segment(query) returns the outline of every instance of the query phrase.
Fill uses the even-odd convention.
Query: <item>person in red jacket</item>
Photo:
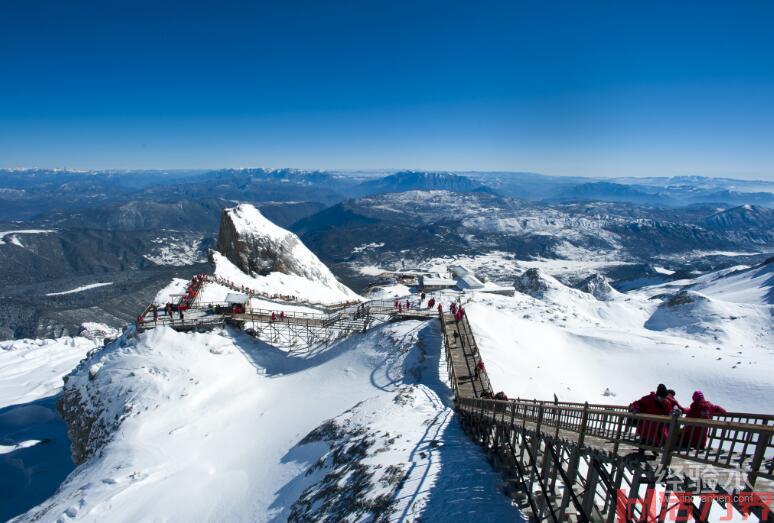
[[[727,413],[725,409],[706,400],[702,391],[697,390],[693,394],[692,399],[692,403],[686,414],[686,418],[712,419],[714,415]],[[682,445],[700,449],[705,449],[708,442],[708,428],[690,427],[684,427],[683,434],[681,440]]]
[[[475,368],[475,380],[479,379],[481,373],[485,370],[485,366],[483,360],[479,360],[479,361]]]
[[[674,402],[669,399],[668,390],[665,385],[659,384],[656,391],[649,394],[630,404],[629,411],[635,413],[669,416],[675,406]],[[668,423],[659,421],[639,420],[636,429],[638,435],[643,444],[651,446],[660,446],[666,441],[667,433]]]

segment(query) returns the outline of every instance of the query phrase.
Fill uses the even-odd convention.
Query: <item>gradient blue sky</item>
[[[142,168],[253,166],[345,169],[406,168],[462,170],[521,170],[561,175],[669,175],[692,174],[774,179],[774,3],[767,1],[682,2],[422,1],[313,1],[245,2],[69,0],[3,0],[0,4],[0,167]]]

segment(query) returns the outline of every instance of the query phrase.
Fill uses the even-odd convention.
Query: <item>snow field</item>
[[[681,402],[687,405],[694,390],[703,390],[710,400],[734,411],[770,412],[774,386],[770,378],[774,363],[771,305],[760,304],[760,294],[766,292],[762,276],[754,271],[706,279],[714,282],[699,290],[709,295],[748,300],[753,303],[728,302],[698,294],[693,302],[674,306],[649,298],[665,291],[661,286],[616,296],[612,301],[600,302],[545,276],[549,289],[540,300],[518,293],[513,298],[476,295],[466,308],[493,386],[512,397],[551,399],[556,393],[560,400],[627,404],[651,391],[661,382],[675,389]],[[608,388],[615,397],[603,395]]]
[[[446,391],[439,383],[440,332],[434,324],[408,321],[389,325],[306,354],[289,354],[231,330],[184,334],[163,327],[142,334],[122,348],[118,342],[93,357],[72,374],[68,385],[79,390],[94,414],[111,426],[111,437],[104,449],[73,473],[50,501],[50,513],[65,520],[96,521],[108,517],[114,521],[131,521],[154,515],[175,520],[203,520],[262,521],[285,520],[301,492],[315,485],[305,473],[327,453],[323,445],[298,445],[309,432],[353,407],[368,428],[402,435],[390,449],[367,457],[362,465],[381,471],[391,463],[413,463],[411,454],[425,433],[425,421],[437,418],[436,425],[451,412],[434,390],[417,383],[418,379]],[[415,513],[440,493],[432,487],[441,467],[430,465],[420,486],[413,493],[395,494],[397,500],[406,497]],[[510,509],[508,500],[497,491],[495,474],[482,476],[460,472],[482,492],[480,504]],[[476,451],[474,445],[445,424],[435,432],[454,436],[447,444],[467,456]],[[396,485],[380,487],[380,472],[367,492],[374,499]],[[409,382],[417,385],[408,393],[400,388]],[[428,361],[430,371],[415,367],[424,360]],[[399,396],[415,398],[401,405]],[[476,467],[486,463],[476,455]],[[436,356],[426,359],[420,350]],[[35,509],[21,519],[34,517]],[[124,418],[116,427],[112,421]],[[486,488],[475,485],[484,480]]]

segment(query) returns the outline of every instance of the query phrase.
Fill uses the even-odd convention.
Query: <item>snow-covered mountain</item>
[[[67,422],[77,468],[50,499],[19,518],[22,522],[41,519],[134,521],[150,517],[187,521],[244,521],[404,519],[462,518],[471,511],[494,520],[511,519],[517,514],[500,490],[500,479],[453,419],[438,324],[413,320],[389,324],[330,343],[287,351],[258,341],[235,328],[222,328],[206,333],[180,333],[164,327],[138,334],[131,327],[117,340],[84,359],[66,379],[59,408]],[[333,303],[344,294],[339,287],[307,279],[322,274],[319,260],[304,249],[286,243],[287,233],[270,225],[252,209],[240,208],[233,231],[240,238],[248,235],[253,245],[278,247],[284,267],[295,267],[300,274],[289,274]],[[289,292],[276,271],[264,276],[241,275],[281,295]],[[159,293],[162,301],[186,282],[180,279]],[[227,262],[233,272],[239,269],[217,252],[216,273]],[[458,489],[477,493],[475,498],[457,496]],[[212,285],[211,293],[227,292],[221,285]],[[304,309],[287,304],[285,310]]]
[[[161,327],[139,333],[131,326],[113,342],[74,342],[83,348],[50,368],[44,363],[34,379],[8,380],[9,394],[35,400],[18,383],[39,383],[45,396],[57,391],[58,377],[75,365],[65,378],[58,407],[66,422],[76,467],[52,495],[17,520],[133,521],[147,519],[230,521],[376,520],[443,521],[475,517],[495,521],[519,518],[509,498],[501,494],[502,480],[489,466],[483,454],[463,433],[454,416],[443,357],[441,333],[437,321],[406,320],[307,346],[268,345],[235,326],[185,333]],[[729,410],[767,412],[773,392],[772,262],[724,270],[622,292],[613,289],[595,261],[533,260],[488,256],[479,264],[506,275],[502,282],[516,287],[513,297],[473,291],[439,293],[436,298],[446,305],[459,298],[463,301],[493,386],[513,397],[627,403],[666,382],[684,402],[696,388]],[[241,205],[224,211],[217,250],[210,253],[218,283],[207,283],[200,300],[220,303],[232,289],[221,280],[256,291],[259,307],[292,312],[314,312],[313,305],[363,299],[338,281],[328,268],[293,234],[271,223],[253,206]],[[500,207],[467,209],[460,205],[458,227],[468,234],[486,229],[494,236],[513,226],[539,228],[546,237],[568,225],[560,220],[510,216],[496,221]],[[422,204],[412,217],[430,217],[444,206],[473,196],[438,191],[372,199],[376,213],[391,214],[410,207],[405,199]],[[157,293],[155,303],[164,304],[184,290],[188,279],[175,279]],[[570,233],[586,238],[605,233],[587,221]],[[40,356],[46,344],[25,340]],[[396,284],[383,296],[411,291]],[[448,265],[456,260],[438,258],[430,267]],[[573,287],[564,280],[568,272],[578,279]],[[298,298],[281,302],[264,294]],[[385,244],[378,242],[363,250],[379,250]],[[478,269],[475,254],[465,261]],[[13,377],[11,364],[0,370]],[[26,448],[12,447],[18,457]]]
[[[359,298],[355,293],[339,282],[333,274],[299,239],[296,235],[270,222],[252,205],[242,204],[236,207],[223,210],[216,252],[211,255],[216,275],[233,280],[250,288],[282,293],[308,299],[323,299],[335,297],[335,301],[345,301]]]
[[[381,178],[365,181],[353,189],[356,194],[364,195],[422,190],[444,190],[456,192],[493,192],[486,185],[466,177],[451,173],[443,172],[403,171]]]

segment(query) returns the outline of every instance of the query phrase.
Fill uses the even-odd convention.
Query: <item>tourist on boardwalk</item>
[[[434,307],[435,303],[435,299],[433,298],[431,298],[428,302],[428,309],[432,309]]]
[[[656,391],[649,394],[632,403],[629,407],[630,412],[635,413],[669,416],[675,406],[674,402],[669,399],[668,390],[664,384],[659,384]],[[639,437],[644,444],[652,446],[660,446],[666,441],[668,423],[659,421],[639,420],[636,430]]]
[[[478,364],[476,365],[475,372],[475,380],[479,380],[480,374],[485,370],[485,366],[483,360],[479,360]]]
[[[420,296],[421,300],[420,299],[420,304],[425,301],[426,296],[425,292],[422,292]]]
[[[272,312],[271,314],[270,321],[274,322],[275,320],[276,322],[276,316],[275,312]]]
[[[182,308],[180,308],[179,311],[179,318],[181,322],[184,322],[184,313]]]
[[[283,321],[284,321],[285,317],[285,313],[286,312],[282,311],[280,313],[280,320]]]
[[[407,299],[405,304],[406,310],[409,310],[410,308],[410,301]]]
[[[151,306],[151,309],[153,317],[154,324],[156,324],[158,319],[158,309],[156,305],[155,304]]]
[[[702,391],[697,390],[693,393],[691,406],[686,413],[686,418],[710,419],[717,414],[722,414],[727,413],[725,409],[706,400]],[[708,428],[686,427],[683,432],[681,439],[682,446],[688,446],[701,449],[706,448],[708,440]]]
[[[396,299],[394,302],[394,308],[399,308],[399,300]]]
[[[439,315],[443,314],[443,307],[441,303],[439,303],[437,307],[437,308]]]
[[[456,303],[452,302],[450,306],[450,310],[453,316],[454,314],[456,318],[456,316],[457,308]]]
[[[398,312],[401,313],[402,313],[403,307],[402,309],[402,304],[400,303],[398,303]]]

